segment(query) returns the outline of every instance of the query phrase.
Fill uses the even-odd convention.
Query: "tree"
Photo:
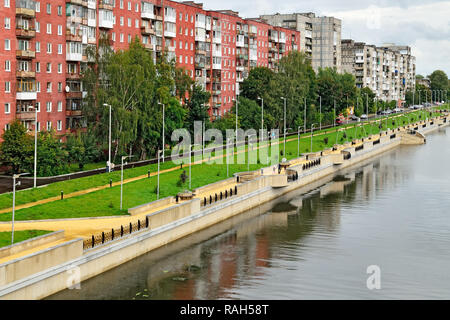
[[[239,107],[238,111],[239,121],[240,127],[245,130],[249,129],[253,129],[258,130],[261,126],[261,107],[253,100],[243,97],[239,97]],[[236,111],[236,103],[232,108],[231,112],[235,117]]]
[[[185,126],[193,136],[194,130],[194,121],[205,121],[205,129],[209,128],[210,126],[209,116],[207,103],[208,103],[210,97],[210,93],[203,90],[201,86],[195,84],[193,88],[192,93],[190,98],[186,100],[185,104],[187,109],[187,115],[186,119]]]
[[[56,137],[54,131],[45,131],[39,133],[38,138],[38,163],[37,172],[38,176],[53,176],[63,174],[69,172],[67,163],[68,157],[68,151],[64,148],[60,138]]]
[[[17,174],[26,171],[31,173],[30,169],[33,169],[34,157],[34,144],[33,137],[27,134],[27,130],[19,120],[16,120],[12,122],[11,121],[9,129],[5,130],[2,136],[3,141],[0,146],[0,161],[2,165],[10,168],[12,173]]]
[[[448,90],[449,86],[448,84],[449,80],[445,72],[441,70],[437,70],[427,77],[430,79],[431,85],[430,84],[431,90]]]
[[[87,132],[78,132],[80,133],[68,135],[65,145],[68,157],[68,163],[77,163],[80,170],[82,170],[87,163],[93,162],[99,159],[100,153],[95,141],[95,137]]]
[[[258,97],[266,97],[270,92],[270,82],[274,79],[275,73],[270,69],[266,67],[257,67],[251,69],[247,78],[243,82],[241,86],[241,96],[245,97],[252,100],[256,101]]]

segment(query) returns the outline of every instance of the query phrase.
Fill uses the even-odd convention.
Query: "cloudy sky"
[[[256,17],[262,14],[304,12],[314,12],[320,15],[333,16],[342,19],[342,38],[349,38],[371,44],[380,45],[387,42],[411,46],[413,55],[416,56],[416,64],[417,74],[428,75],[434,70],[439,69],[444,70],[450,77],[450,0],[360,0],[356,1],[352,0],[229,0],[205,0],[195,2],[204,2],[204,9],[232,9],[239,12],[242,17]]]

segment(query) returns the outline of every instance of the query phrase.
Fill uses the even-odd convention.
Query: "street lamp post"
[[[261,99],[261,134],[260,141],[263,141],[264,140],[264,136],[263,131],[264,133],[263,129],[264,130],[263,124],[264,122],[263,118],[264,108],[264,99],[259,97],[258,98],[260,101]]]
[[[189,190],[191,190],[191,170],[192,162],[191,158],[193,157],[191,157],[192,151],[192,147],[199,146],[201,145],[197,144],[191,144],[189,148]]]
[[[112,114],[111,105],[104,103],[103,106],[108,107],[109,107],[109,145],[108,162],[107,166],[108,168],[108,172],[111,172],[111,120],[112,122],[111,118]]]
[[[30,174],[28,173],[23,173],[21,174],[14,174],[13,177],[13,197],[12,216],[12,231],[11,246],[14,242],[14,230],[15,212],[15,196],[16,186],[20,186],[21,182],[19,181],[16,185],[16,179],[17,179],[21,176]]]
[[[229,153],[228,146],[230,145],[230,141],[233,139],[227,138],[227,144],[226,153],[226,157],[227,173],[227,177],[229,177]]]
[[[306,100],[307,98],[305,97],[305,102],[304,117],[304,133],[306,133],[306,120],[307,104],[307,100]]]
[[[160,181],[159,177],[160,171],[160,156],[161,158],[160,154],[162,153],[162,150],[158,150],[157,155],[158,159],[157,182],[157,200],[159,200],[160,188]]]
[[[37,131],[37,126],[38,124],[37,119],[38,111],[37,104],[36,102],[35,111],[35,139],[34,144],[35,142],[34,159],[34,188],[36,188],[37,184]]]
[[[122,210],[123,196],[123,169],[124,163],[123,163],[125,159],[133,157],[134,156],[130,155],[126,156],[122,156],[121,159],[121,185],[120,202],[120,210]]]
[[[164,159],[165,153],[164,151],[165,147],[165,104],[163,103],[158,102],[158,104],[163,106],[162,113],[162,119],[163,123],[162,128],[162,160],[164,163]]]
[[[301,126],[298,126],[298,151],[297,155],[299,158],[300,152],[300,132]]]
[[[319,121],[320,125],[320,129],[318,130],[321,130],[321,124],[322,120],[321,113],[322,105],[321,96],[319,96],[320,101],[319,106],[320,104],[319,111],[319,117],[320,123]]]
[[[248,136],[248,144],[247,151],[248,155],[247,157],[248,167],[248,171],[250,171],[250,145],[252,145],[253,147],[253,145],[250,140],[250,139],[252,136],[256,136],[256,134],[252,134]]]
[[[283,101],[284,99],[284,152],[283,154],[285,157],[286,153],[286,98],[282,97],[281,98]]]
[[[236,115],[235,126],[236,134],[235,132],[236,136],[236,145],[237,147],[238,131],[238,109],[239,99],[239,95],[236,95],[236,100],[235,98],[236,104]]]
[[[312,124],[311,127],[311,151],[310,151],[312,154],[313,150],[312,152],[313,148],[312,150],[313,140],[313,132],[314,126],[317,124]]]

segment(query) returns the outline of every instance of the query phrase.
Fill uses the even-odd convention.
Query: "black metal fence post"
[[[95,244],[95,238],[93,234],[91,239],[92,241],[92,248],[94,248]]]
[[[64,193],[62,190],[61,192],[61,199],[62,201],[64,197]]]

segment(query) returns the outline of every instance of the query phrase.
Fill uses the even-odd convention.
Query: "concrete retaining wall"
[[[144,213],[153,211],[158,208],[159,208],[175,203],[175,201],[174,197],[167,197],[162,199],[148,203],[128,209],[128,213],[132,216]]]
[[[34,274],[82,256],[83,252],[83,239],[76,239],[20,258],[4,263],[0,265],[0,287],[5,285]]]
[[[196,213],[200,211],[200,199],[194,199],[189,201],[188,201],[175,206],[170,207],[153,213],[147,216],[149,220],[149,228],[154,229],[159,227],[173,222],[188,216]]]
[[[0,248],[0,258],[16,254],[22,251],[27,250],[52,242],[59,240],[64,238],[64,230],[57,231],[37,237],[30,239],[8,246]]]

